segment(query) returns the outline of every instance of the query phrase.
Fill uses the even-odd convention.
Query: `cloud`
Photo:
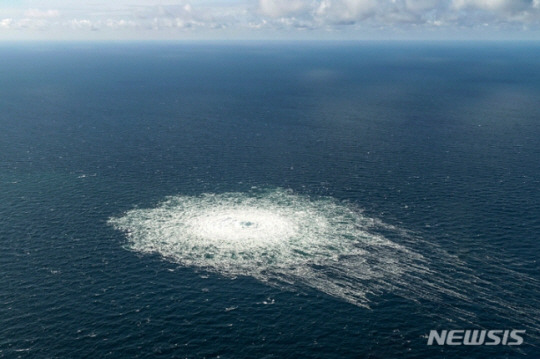
[[[319,0],[308,1],[294,0],[289,1],[277,0],[259,0],[259,7],[262,13],[270,17],[280,17],[280,23],[297,24],[300,20],[311,28],[324,28],[328,29],[337,26],[342,27],[347,25],[352,26],[360,24],[378,28],[395,28],[404,26],[408,24],[421,25],[427,28],[447,27],[452,28],[474,28],[478,26],[507,24],[520,25],[540,25],[540,0],[447,0],[443,1],[433,0]]]
[[[13,21],[14,20],[10,18],[6,18],[1,20],[0,21],[0,29],[9,29]]]
[[[486,29],[493,31],[536,34],[540,32],[540,0],[234,0],[229,1],[221,0],[192,1],[188,0],[119,0],[108,2],[93,0],[83,1],[69,0],[52,0],[47,3],[51,8],[36,8],[37,0],[25,0],[17,6],[8,7],[0,5],[3,17],[0,21],[1,36],[9,37],[14,34],[25,36],[44,34],[83,37],[92,30],[104,38],[109,34],[114,37],[116,33],[132,38],[189,36],[199,34],[215,38],[232,36],[241,37],[258,37],[287,36],[301,33],[308,37],[317,38],[322,34],[343,34],[344,38],[353,38],[358,34],[403,34],[409,32],[416,34],[430,32],[449,33],[459,31]]]
[[[318,21],[320,22],[332,24],[351,24],[369,18],[375,14],[377,7],[377,2],[374,0],[321,0],[318,4],[315,14]]]
[[[271,17],[284,17],[293,15],[298,14],[305,11],[309,9],[309,2],[304,0],[259,0],[259,7],[262,14]]]
[[[540,13],[540,0],[457,0],[453,0],[452,4],[452,8],[458,11],[461,11],[462,16],[474,20],[476,16],[493,17],[500,21],[515,22],[523,22],[538,21]]]
[[[525,0],[454,0],[453,3],[454,7],[458,9],[473,8],[489,11],[511,12],[522,11],[526,10],[533,5],[531,1]]]
[[[406,0],[405,2],[406,8],[410,11],[418,13],[423,13],[427,11],[436,10],[437,10],[442,7],[441,5],[441,1],[433,0]]]
[[[189,3],[179,3],[181,4],[152,6],[141,7],[135,12],[133,21],[137,23],[138,27],[143,28],[151,29],[155,31],[177,29],[193,30],[194,29],[222,29],[231,26],[241,26],[243,19],[248,17],[246,9],[233,7],[232,6],[224,7],[193,6]]]
[[[72,29],[78,30],[83,29],[97,29],[97,27],[90,20],[86,19],[70,19],[72,20],[68,20],[68,23]]]
[[[111,29],[134,28],[138,25],[135,21],[122,19],[108,19],[104,22],[104,26]]]
[[[29,9],[23,14],[28,18],[52,18],[59,17],[61,13],[57,10],[48,9],[50,10],[30,9]]]
[[[540,1],[536,0],[453,0],[451,9],[459,14],[460,23],[473,27],[479,23],[488,24],[527,26],[533,25],[538,26],[540,18]]]

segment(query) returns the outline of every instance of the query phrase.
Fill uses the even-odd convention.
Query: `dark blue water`
[[[540,353],[540,239],[540,47],[535,44],[246,44],[1,44],[0,54],[0,358],[140,357],[235,358],[433,358],[539,357]],[[314,201],[330,197],[386,225],[372,231],[423,256],[424,269],[369,295],[369,306],[358,305],[305,284],[271,285],[249,275],[232,277],[155,254],[144,254],[127,246],[127,236],[107,222],[134,208],[154,208],[169,195],[198,196],[204,193],[251,193],[284,189]],[[426,346],[430,329],[477,329],[527,329],[522,346]],[[348,281],[351,291],[374,287],[369,277],[363,282]]]

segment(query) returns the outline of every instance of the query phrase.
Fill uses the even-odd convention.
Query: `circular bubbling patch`
[[[405,278],[414,272],[423,271],[423,257],[387,239],[374,231],[379,222],[363,216],[358,209],[329,197],[312,198],[281,189],[241,193],[205,194],[197,196],[171,196],[155,208],[130,210],[122,216],[110,219],[109,223],[126,234],[129,248],[142,253],[158,253],[167,259],[186,266],[195,267],[227,276],[247,275],[267,283],[292,286],[307,286],[358,305],[368,305],[368,294],[376,294],[407,286],[409,279]]]
[[[265,247],[274,243],[278,243],[284,238],[289,238],[295,235],[297,230],[294,220],[288,218],[282,214],[276,214],[271,211],[262,209],[226,208],[222,208],[218,207],[195,216],[186,220],[186,229],[191,233],[201,238],[205,238],[209,241],[216,241],[221,245],[228,243],[233,245],[252,246],[250,247],[261,246]]]

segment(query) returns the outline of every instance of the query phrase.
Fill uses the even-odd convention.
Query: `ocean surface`
[[[540,350],[540,45],[533,43],[170,43],[0,43],[0,358],[539,358]],[[428,333],[434,329],[526,329],[520,346],[427,346]]]

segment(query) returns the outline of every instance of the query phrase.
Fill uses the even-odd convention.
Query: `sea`
[[[170,42],[0,42],[0,358],[507,358],[540,358],[540,45],[535,42]],[[499,330],[498,339],[472,346],[427,341],[432,331]],[[507,337],[511,330],[520,330],[522,343]]]

